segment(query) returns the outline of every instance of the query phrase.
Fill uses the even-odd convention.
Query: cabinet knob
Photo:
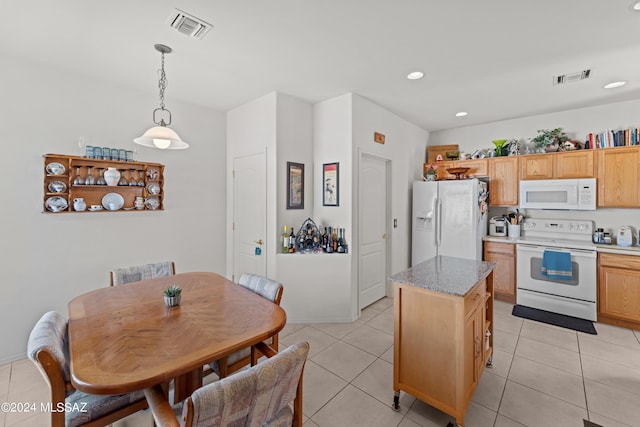
[[[263,245],[263,240],[261,239],[258,240],[253,242],[259,245]]]

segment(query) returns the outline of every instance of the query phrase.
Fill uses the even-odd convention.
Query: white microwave
[[[520,199],[520,208],[539,209],[580,210],[596,210],[596,178],[584,178],[582,179],[531,180],[521,180],[519,197]]]

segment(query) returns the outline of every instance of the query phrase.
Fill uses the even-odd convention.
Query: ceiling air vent
[[[590,77],[591,69],[587,69],[582,71],[563,75],[555,76],[553,78],[553,85],[561,85],[580,81],[588,79]]]
[[[175,9],[170,16],[168,20],[169,25],[181,33],[193,38],[200,39],[212,28],[212,25],[206,22],[201,19],[187,13],[178,9]]]

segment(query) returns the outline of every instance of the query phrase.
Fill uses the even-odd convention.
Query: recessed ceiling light
[[[638,1],[634,3],[633,8],[634,11],[640,11],[640,1]]]
[[[468,115],[468,113],[463,111],[459,112],[454,115],[457,117],[463,117]]]
[[[626,84],[626,82],[624,81],[615,81],[617,82],[612,82],[605,85],[604,86],[605,89],[610,89],[620,87]]]
[[[422,78],[424,75],[424,73],[419,71],[415,71],[410,73],[406,77],[411,80],[416,80]]]

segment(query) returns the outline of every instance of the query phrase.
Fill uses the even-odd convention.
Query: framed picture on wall
[[[323,206],[339,206],[339,163],[331,163],[323,164]]]
[[[291,162],[287,162],[287,209],[304,209],[304,164]]]

